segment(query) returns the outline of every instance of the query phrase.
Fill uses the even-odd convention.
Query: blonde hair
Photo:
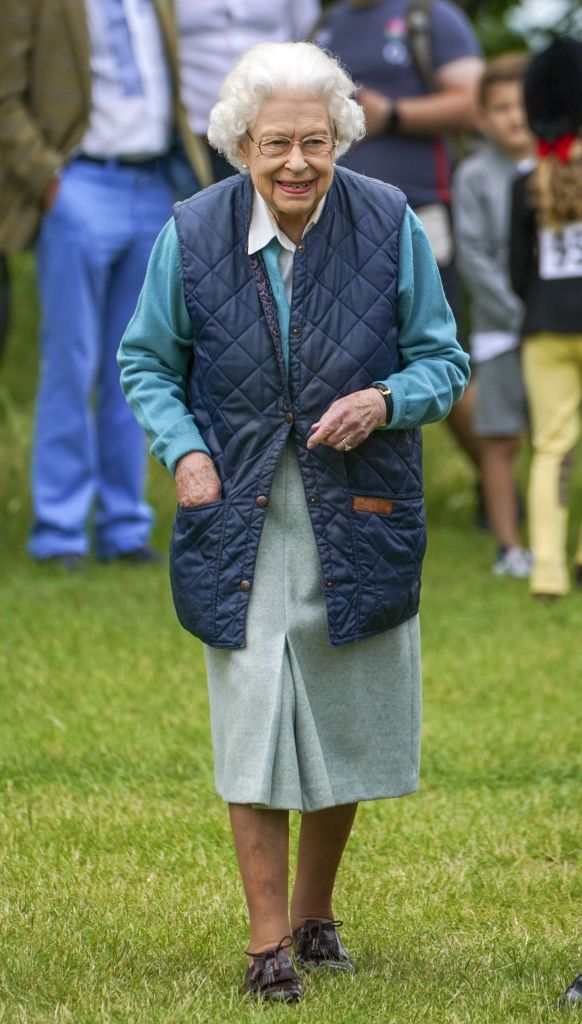
[[[310,97],[321,101],[326,106],[337,142],[335,153],[336,158],[346,152],[353,143],[365,135],[365,117],[362,109],[353,98],[355,87],[350,77],[338,61],[313,43],[299,42],[295,43],[260,43],[248,49],[236,63],[222,84],[218,102],[211,111],[207,138],[211,145],[225,156],[239,170],[244,169],[238,150],[238,143],[254,123],[265,100],[280,96]]]
[[[569,223],[582,220],[582,140],[578,137],[572,145],[567,162],[562,162],[553,154],[540,158],[529,183],[529,199],[536,210],[539,223],[543,226],[558,229]]]

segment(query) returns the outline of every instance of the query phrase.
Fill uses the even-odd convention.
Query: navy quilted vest
[[[275,467],[290,434],[296,446],[309,512],[320,557],[331,644],[339,645],[382,632],[410,618],[418,610],[421,564],[425,546],[420,430],[375,431],[363,444],[345,455],[323,445],[310,452],[305,447],[311,426],[332,401],[399,370],[396,313],[398,282],[399,231],[405,211],[405,196],[391,187],[338,167],[321,218],[297,248],[294,263],[287,380],[273,304],[261,259],[246,254],[253,189],[248,176],[234,176],[176,206],[175,216],[183,266],[185,300],[193,323],[194,341],[189,390],[192,411],[222,481],[224,498],[217,503],[177,511],[171,547],[171,581],[178,616],[183,626],[213,647],[244,647],[246,618],[259,542]]]

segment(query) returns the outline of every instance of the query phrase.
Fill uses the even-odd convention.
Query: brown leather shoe
[[[300,979],[293,967],[291,960],[286,950],[292,946],[292,936],[285,936],[276,947],[257,953],[247,951],[247,955],[253,957],[253,963],[247,969],[244,980],[244,988],[246,993],[260,998],[266,1001],[284,1002],[284,1003],[297,1001],[303,997],[303,987]]]
[[[320,921],[313,919],[307,919],[304,924],[293,932],[297,963],[305,967],[318,967],[322,966],[337,970],[350,971],[356,970],[354,964],[342,943],[337,929],[342,926],[343,921]]]

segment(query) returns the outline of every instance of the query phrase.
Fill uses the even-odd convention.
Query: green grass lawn
[[[343,936],[359,967],[354,977],[311,977],[304,1002],[295,1008],[252,1006],[240,996],[246,938],[244,909],[224,806],[214,793],[202,646],[177,626],[165,568],[95,565],[79,577],[31,564],[24,551],[29,507],[27,478],[36,365],[36,310],[31,261],[16,261],[16,318],[10,347],[0,374],[0,1022],[139,1024],[271,1020],[456,1024],[562,1020],[555,998],[582,966],[582,741],[582,592],[556,606],[542,607],[528,597],[526,584],[491,576],[492,541],[474,528],[470,476],[442,426],[425,430],[429,540],[422,605],[425,694],[422,788],[416,797],[362,806],[338,884],[336,912],[344,921]],[[155,543],[168,545],[174,486],[168,475],[152,464],[149,494],[158,514]],[[578,485],[575,505],[579,519],[582,496]]]

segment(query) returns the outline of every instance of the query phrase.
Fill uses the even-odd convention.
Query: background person
[[[523,357],[524,374],[531,420],[533,453],[528,498],[528,513],[533,561],[530,585],[533,596],[552,600],[566,595],[570,588],[567,554],[568,487],[575,449],[580,433],[582,386],[582,144],[579,134],[582,124],[582,43],[568,38],[557,38],[551,46],[532,60],[526,72],[524,95],[529,124],[539,140],[537,167],[514,183],[511,223],[510,270],[513,288],[525,305]],[[582,530],[575,555],[576,581],[582,584]]]
[[[404,192],[411,207],[421,219],[429,237],[440,271],[446,296],[459,325],[463,320],[451,225],[450,156],[445,136],[475,128],[477,115],[477,84],[483,68],[480,49],[469,21],[454,3],[436,0],[431,5],[406,0],[342,0],[325,13],[324,22],[315,35],[316,41],[338,56],[360,88],[357,95],[366,115],[366,137],[343,158],[343,164],[355,171],[397,185]],[[473,432],[474,404],[471,384],[446,421],[480,477],[480,444]],[[418,32],[419,16],[427,30]],[[412,40],[422,34],[420,45]]]
[[[0,37],[0,250],[15,251],[36,242],[38,277],[42,312],[40,377],[33,448],[32,496],[35,515],[28,549],[37,560],[55,560],[68,569],[78,568],[90,548],[86,524],[95,499],[95,548],[100,559],[126,558],[140,563],[156,557],[147,544],[153,516],[143,499],[146,454],[144,438],[120,393],[116,351],[142,285],[151,247],[172,206],[163,164],[174,122],[181,130],[185,146],[202,179],[208,180],[204,154],[177,103],[177,62],[175,28],[166,3],[134,0],[93,0],[64,6],[59,0],[46,0],[41,18],[34,0],[5,0]]]
[[[252,45],[265,41],[292,41],[306,39],[320,15],[319,0],[272,0],[268,4],[261,0],[183,0],[174,0],[178,26],[180,71],[182,97],[187,109],[191,130],[206,140],[210,111],[217,101],[221,84],[237,59]],[[172,163],[176,191],[183,199],[202,187],[179,149],[173,155]],[[215,182],[235,173],[232,165],[212,147],[207,145]]]
[[[420,721],[419,578],[424,545],[420,424],[444,416],[468,380],[468,359],[455,340],[455,326],[425,234],[400,191],[333,165],[363,131],[363,116],[345,71],[317,47],[306,43],[262,44],[248,51],[226,79],[210,120],[209,139],[242,172],[181,203],[156,244],[138,307],[121,346],[122,385],[136,414],[153,440],[152,451],[176,476],[178,506],[172,544],[171,574],[176,607],[182,624],[205,641],[217,789],[228,805],[250,919],[250,959],[245,988],[267,999],[297,1000],[303,989],[286,951],[293,932],[298,964],[350,968],[352,963],[339,938],[332,901],[335,878],[359,801],[403,795],[417,789]],[[288,913],[288,812],[292,807],[303,811],[297,872]]]
[[[531,565],[530,553],[522,548],[519,535],[519,501],[514,478],[514,468],[521,436],[528,428],[527,408],[519,348],[523,306],[511,288],[508,272],[508,258],[511,187],[519,168],[532,157],[533,143],[527,124],[523,104],[523,75],[527,60],[526,54],[505,54],[488,62],[480,83],[481,126],[489,143],[461,164],[455,176],[454,199],[454,217],[457,258],[472,299],[471,355],[476,374],[475,432],[482,440],[481,466],[487,514],[499,550],[492,570],[498,575],[528,577]]]

